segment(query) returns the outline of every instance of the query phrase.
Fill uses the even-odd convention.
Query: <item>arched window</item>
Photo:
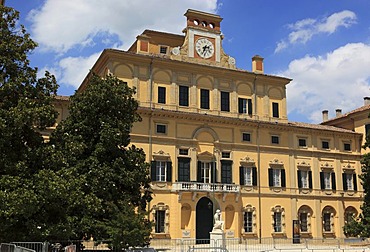
[[[243,225],[242,234],[245,235],[256,235],[256,208],[249,204],[242,208],[243,216]]]
[[[334,231],[334,218],[336,214],[336,213],[333,207],[329,206],[327,206],[323,209],[322,214],[322,223],[323,233],[324,237],[328,237],[335,236]]]
[[[304,205],[300,207],[298,211],[298,217],[300,224],[300,233],[305,236],[305,234],[308,235],[312,234],[311,233],[311,217],[313,213],[312,209],[309,207],[305,205]]]
[[[169,206],[164,204],[165,203],[157,203],[159,204],[153,206],[152,211],[153,218],[154,222],[154,236],[159,235],[157,236],[164,235],[168,235],[169,233]]]
[[[284,208],[278,205],[272,208],[271,207],[272,225],[272,230],[273,234],[277,235],[278,234],[284,234],[285,232],[285,212]]]
[[[345,210],[344,218],[345,224],[355,221],[356,221],[357,217],[358,217],[358,213],[356,209],[354,207],[350,206],[351,207],[347,207]]]

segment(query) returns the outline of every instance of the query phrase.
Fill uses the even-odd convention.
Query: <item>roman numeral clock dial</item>
[[[214,47],[211,41],[205,38],[199,38],[196,42],[196,46],[195,46],[197,54],[201,57],[205,59],[212,57],[214,53]]]

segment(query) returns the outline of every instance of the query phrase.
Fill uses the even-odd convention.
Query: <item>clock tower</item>
[[[220,29],[220,25],[222,18],[218,15],[203,12],[189,9],[184,15],[186,16],[187,20],[187,26],[186,28],[188,48],[188,57],[198,59],[203,59],[208,61],[219,62],[221,61],[221,53],[222,55],[221,43],[222,37]]]

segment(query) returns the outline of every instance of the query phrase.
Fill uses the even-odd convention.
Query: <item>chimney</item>
[[[323,118],[323,122],[328,121],[328,110],[323,110],[322,113]]]
[[[369,105],[370,105],[370,97],[364,97],[364,106]]]
[[[259,73],[263,73],[264,71],[263,62],[264,58],[260,57],[262,56],[256,55],[252,58],[252,72]]]
[[[338,117],[342,115],[342,110],[340,109],[336,109],[336,117]]]

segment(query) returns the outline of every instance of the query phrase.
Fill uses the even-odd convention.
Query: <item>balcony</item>
[[[238,185],[232,184],[210,183],[190,182],[175,182],[174,184],[173,182],[172,190],[177,192],[181,192],[185,191],[190,192],[210,192],[229,193],[239,193],[240,191],[240,186]]]
[[[223,201],[225,201],[226,196],[230,193],[234,193],[236,202],[238,201],[240,193],[240,186],[238,185],[233,184],[211,183],[189,182],[175,182],[172,186],[172,191],[177,192],[178,194],[178,200],[181,201],[182,193],[186,192],[190,192],[193,196],[192,197],[194,201],[198,192],[215,193],[221,193],[222,195]]]

